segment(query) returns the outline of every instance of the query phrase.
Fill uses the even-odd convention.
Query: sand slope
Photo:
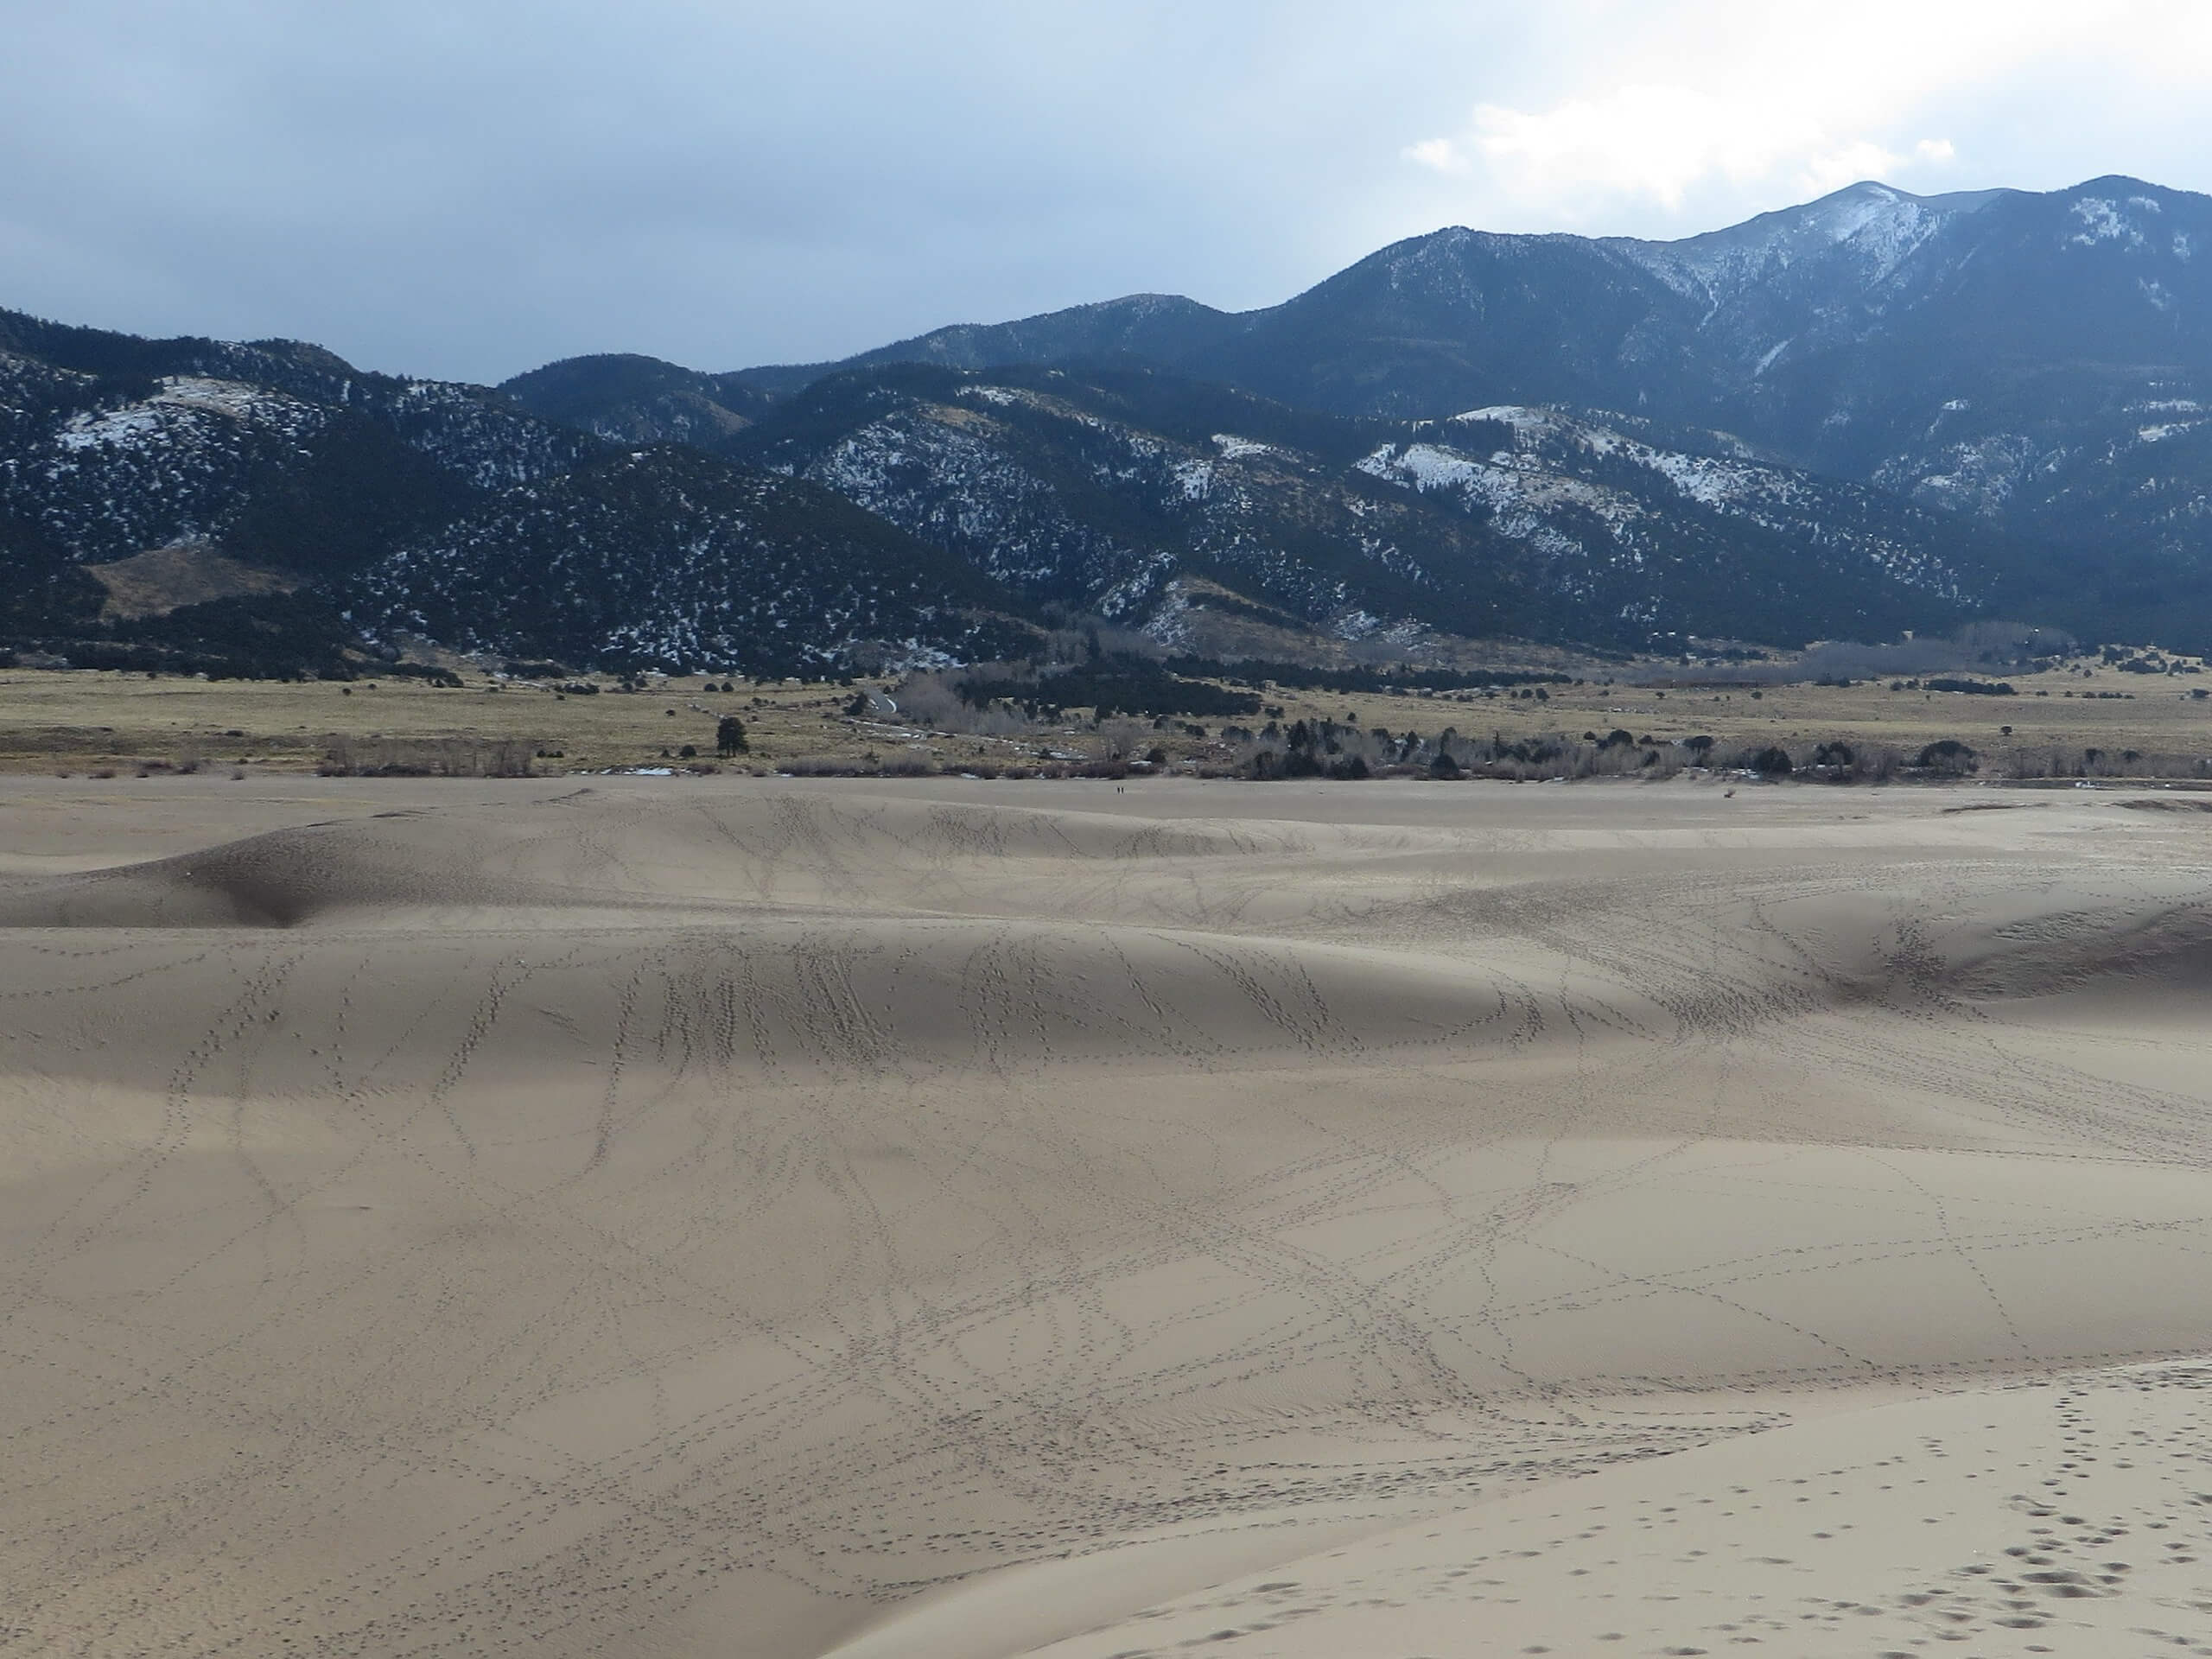
[[[1722,1653],[1749,1647],[1815,1657],[1957,1650],[1987,1653],[2212,1653],[2212,1470],[2207,1452],[2212,1370],[2201,1363],[2131,1367],[1886,1405],[1727,1441],[1491,1503],[1268,1568],[1034,1651],[1039,1659],[1145,1659],[1194,1647],[1258,1658],[1346,1654]],[[932,1634],[921,1611],[879,1633],[880,1652],[922,1653]]]
[[[1972,1551],[2200,1522],[2175,1487],[2120,1484],[2078,1526],[2006,1507],[2147,1435],[2185,1447],[2212,1326],[2212,817],[2047,796],[1897,791],[1237,786],[818,785],[682,779],[486,785],[165,785],[166,828],[136,796],[20,784],[0,817],[54,873],[0,876],[0,1590],[10,1641],[57,1653],[874,1655],[1160,1652],[1234,1628],[1240,1651],[1415,1653],[1713,1648],[1722,1624],[1796,1652],[1906,1650],[1950,1595],[1974,1630],[2016,1631],[2007,1598],[2118,1639],[2121,1605],[2187,1603],[2190,1562],[2146,1558],[2083,1597],[1982,1584]],[[1744,1552],[1801,1495],[1836,1539],[1896,1537],[1878,1471],[1903,1455],[1945,1494],[1910,1550],[1792,1550],[1787,1589],[1770,1592]],[[1685,1493],[1745,1501],[1687,1541]],[[1586,1523],[1599,1506],[1648,1522],[1630,1544]]]

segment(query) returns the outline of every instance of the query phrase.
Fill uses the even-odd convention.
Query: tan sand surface
[[[0,1651],[94,1655],[1128,1656],[1204,1649],[1298,1656],[1703,1651],[2128,1653],[2212,1649],[2212,1445],[2202,1420],[2212,1311],[2212,813],[2133,810],[2104,792],[1656,786],[802,782],[700,778],[471,781],[0,779]]]
[[[1039,1659],[1144,1659],[1190,1649],[1250,1656],[1372,1654],[1721,1654],[1753,1647],[1796,1656],[2212,1653],[2212,1492],[2206,1491],[2212,1368],[2195,1363],[2131,1367],[1958,1392],[1827,1417],[1534,1491],[1283,1563],[1032,1652]],[[879,1648],[855,1643],[840,1653],[921,1653],[931,1633],[918,1610]]]

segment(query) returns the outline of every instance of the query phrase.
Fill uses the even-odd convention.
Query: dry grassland
[[[543,773],[718,763],[714,743],[718,717],[734,713],[747,723],[753,747],[728,766],[763,772],[804,763],[883,770],[1034,767],[1163,748],[1172,762],[1227,767],[1238,757],[1214,720],[1196,737],[1182,722],[1067,721],[1004,732],[946,730],[894,716],[854,719],[844,712],[859,686],[898,695],[897,681],[864,680],[856,686],[721,683],[691,677],[628,693],[607,677],[585,677],[598,696],[566,695],[551,683],[498,680],[467,669],[461,690],[399,678],[343,684],[158,678],[111,671],[0,671],[0,771],[73,773],[183,770],[315,771],[335,750],[361,766],[438,757],[466,773],[498,750]],[[1891,689],[1888,682],[1727,687],[1604,685],[1600,669],[1585,684],[1547,687],[1544,700],[1506,692],[1394,696],[1270,690],[1262,694],[1288,721],[1325,718],[1432,738],[1448,728],[1470,739],[1567,736],[1622,728],[1662,740],[1707,734],[1726,746],[1844,742],[1890,747],[1909,754],[1943,739],[1964,741],[1983,757],[1983,777],[2005,776],[2015,756],[2036,771],[2096,748],[2113,771],[2199,778],[2212,769],[2212,699],[2191,696],[2212,677],[2145,677],[2088,665],[2013,678],[2019,695],[2002,697]]]

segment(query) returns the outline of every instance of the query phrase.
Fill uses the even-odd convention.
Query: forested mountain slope
[[[1618,647],[1684,633],[1791,639],[1950,625],[1978,607],[2005,560],[2001,537],[1873,489],[1766,464],[1721,433],[1669,432],[1619,416],[1610,424],[1507,405],[1424,423],[1332,417],[1147,371],[1019,369],[982,374],[907,366],[838,374],[791,398],[729,442],[732,452],[833,489],[921,537],[963,555],[1014,592],[1143,624],[1171,637],[1188,579],[1220,585],[1312,626],[1356,637],[1412,621],[1451,632],[1580,639]]]
[[[1344,417],[1440,418],[1498,404],[1603,411],[1731,434],[1765,460],[1866,486],[2011,533],[2015,553],[1999,581],[2003,601],[2094,632],[2212,636],[2212,290],[2207,289],[2212,199],[2114,175],[2049,194],[2003,190],[1921,197],[1871,182],[1712,233],[1673,242],[1443,230],[1386,248],[1277,307],[1232,315],[1174,296],[1135,296],[1009,323],[948,327],[831,365],[754,369],[738,378],[754,392],[788,397],[834,367],[874,370],[906,361],[969,371],[1015,365],[1147,365]]]
[[[1287,637],[1312,630],[1381,652],[1440,632],[1635,650],[1700,634],[1775,644],[1931,628],[1989,613],[2190,649],[2212,643],[2212,200],[2114,177],[2064,191],[1916,197],[1871,183],[1712,234],[1669,243],[1443,231],[1387,248],[1278,307],[1238,315],[1150,294],[1009,323],[950,328],[823,367],[702,373],[632,354],[568,359],[493,389],[368,373],[301,342],[142,339],[0,313],[0,646],[75,659],[340,671],[417,637],[454,646],[613,664],[657,659],[767,672],[1020,650],[1033,623],[1096,614],[1188,644],[1193,611],[1244,612]]]
[[[968,613],[1003,597],[965,565],[823,490],[688,448],[631,450],[525,410],[487,388],[362,373],[321,349],[292,342],[154,341],[0,314],[0,632],[9,645],[73,658],[265,671],[343,671],[348,658],[391,649],[399,632],[582,662],[677,659],[779,671],[836,663],[873,644],[925,654],[966,651],[989,625]],[[162,549],[164,569],[195,576],[194,595],[229,584],[238,590],[146,614],[118,615],[105,575]]]

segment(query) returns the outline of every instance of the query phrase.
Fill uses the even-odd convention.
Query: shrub
[[[1323,764],[1308,747],[1298,747],[1283,753],[1263,748],[1255,751],[1249,760],[1248,775],[1255,781],[1317,777],[1323,774]]]
[[[2017,696],[2016,689],[2011,683],[1979,681],[1963,678],[1938,677],[1927,679],[1924,683],[1925,689],[1931,691],[1987,696]]]
[[[1929,744],[1920,751],[1914,763],[1917,767],[1955,775],[1974,771],[1977,761],[1976,753],[1959,740],[1945,739]]]

